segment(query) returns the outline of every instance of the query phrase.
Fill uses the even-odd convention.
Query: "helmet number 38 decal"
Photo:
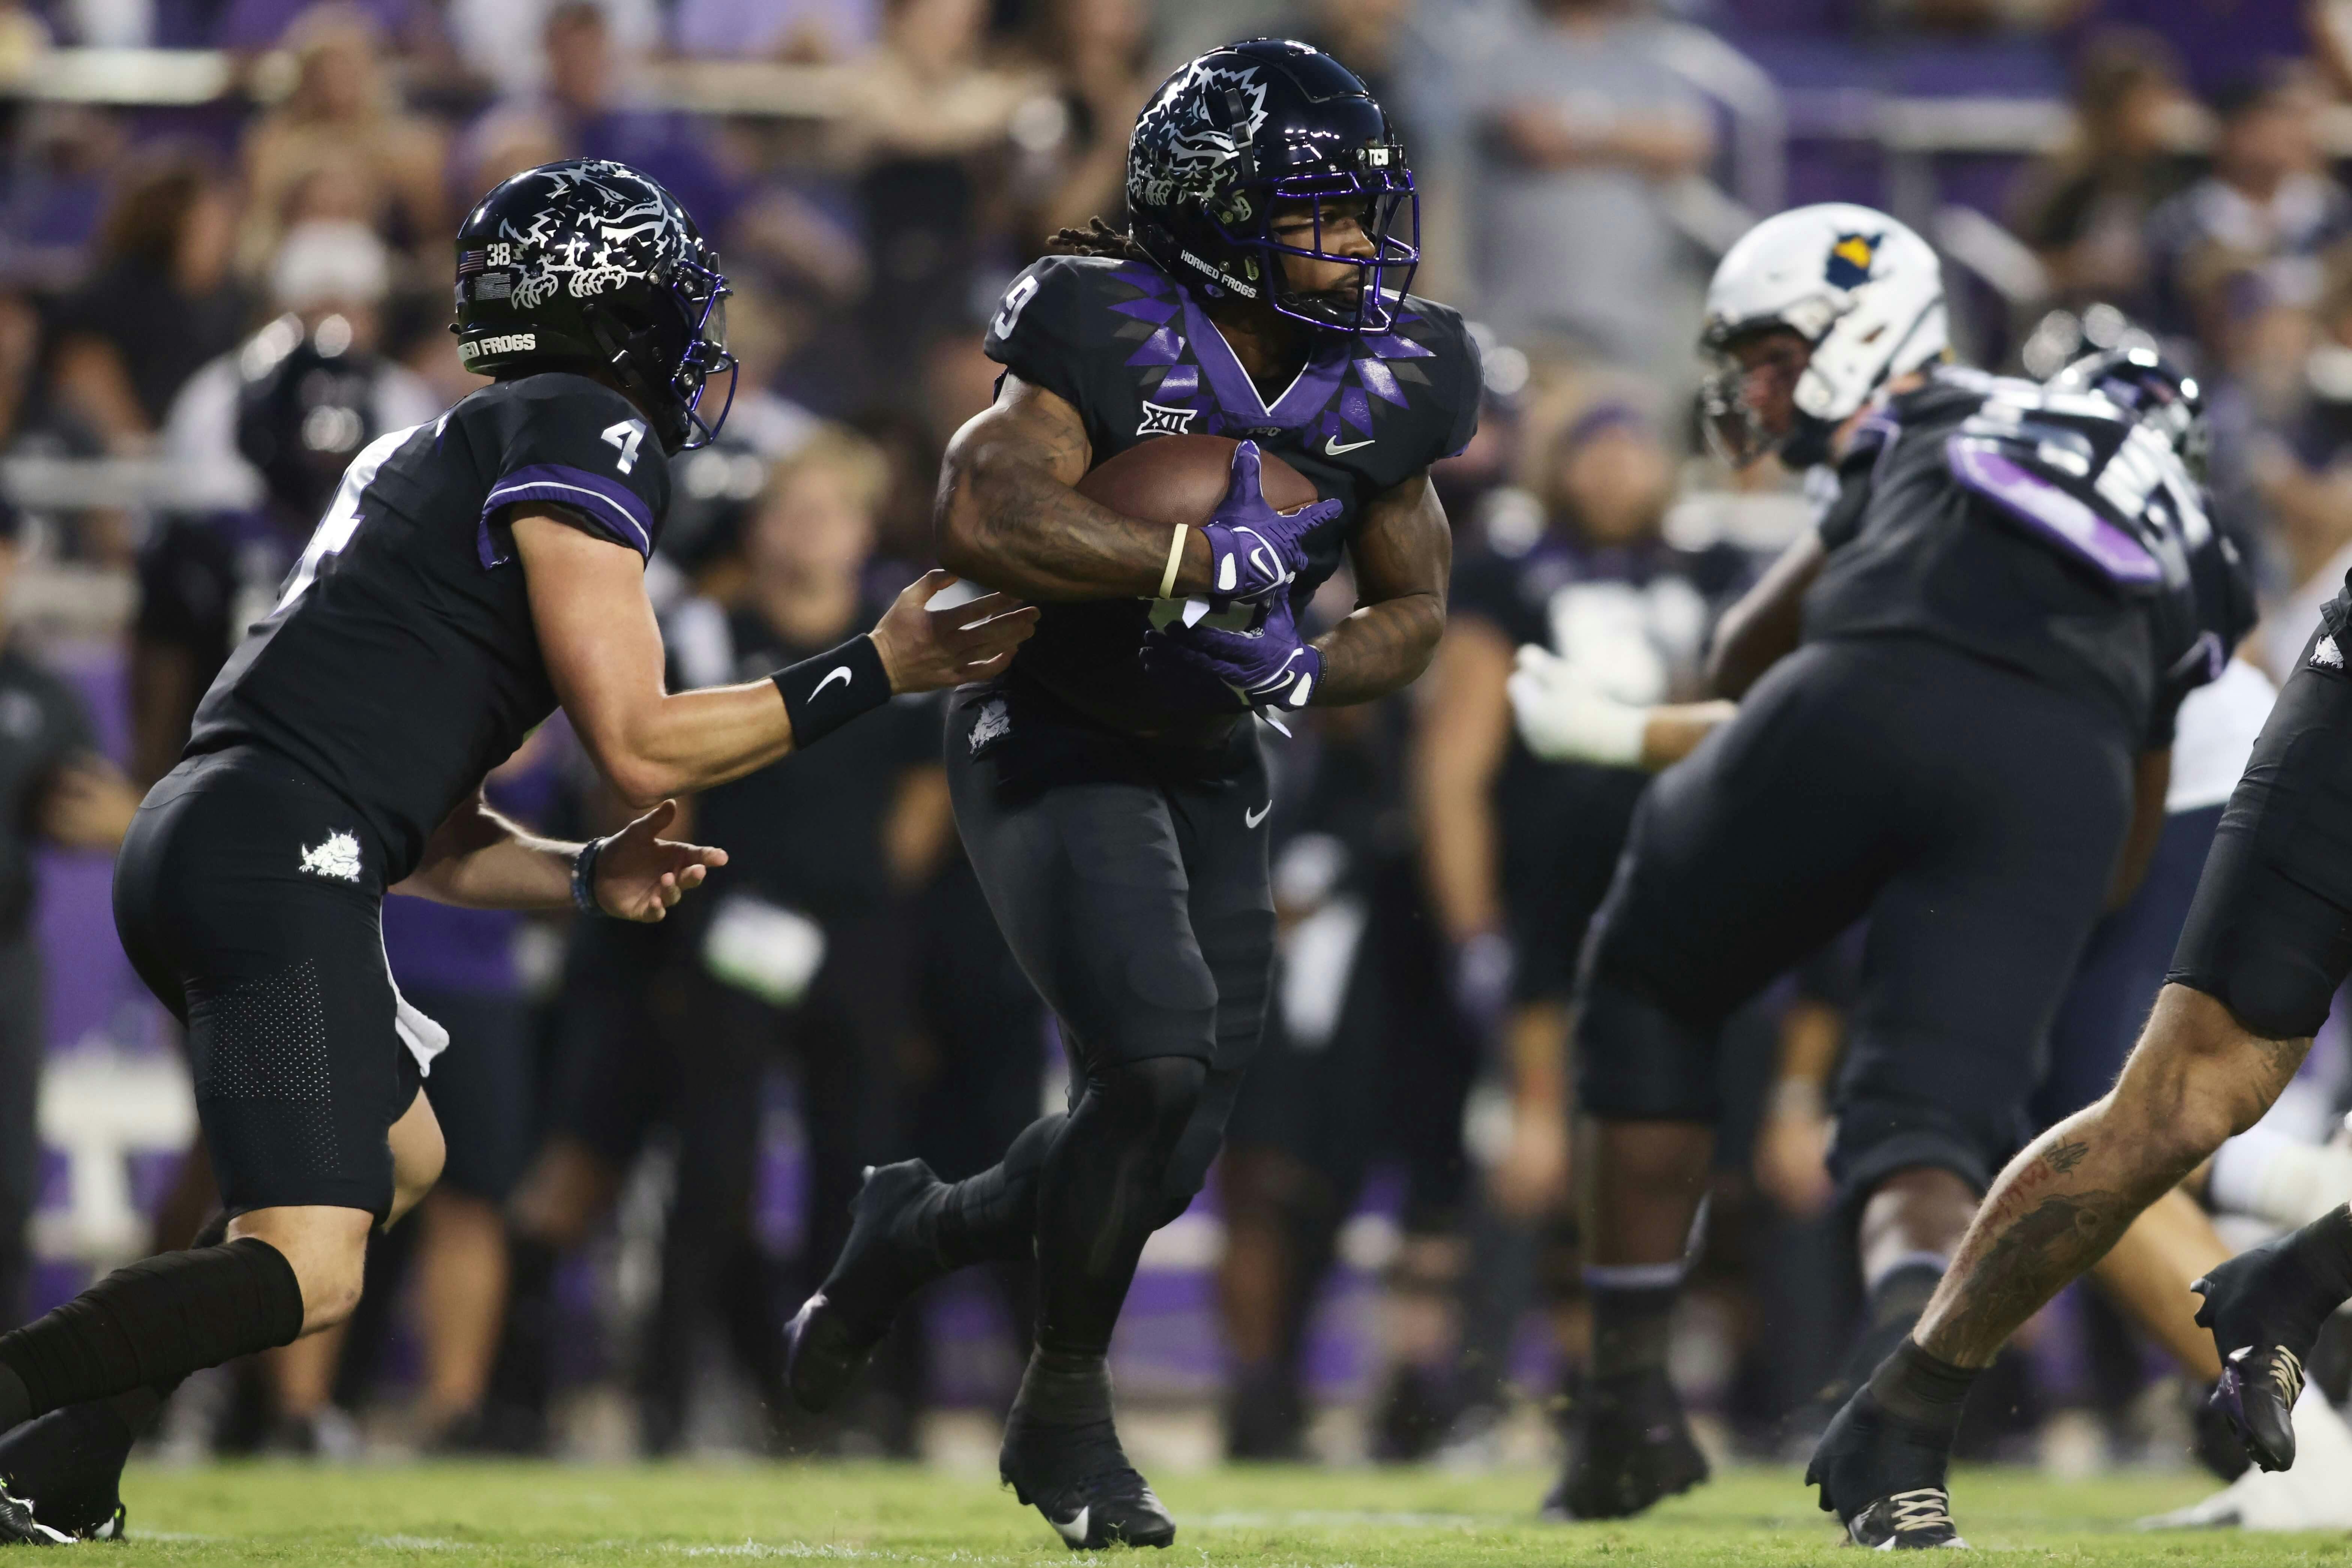
[[[632,419],[617,422],[604,429],[600,436],[603,441],[614,447],[618,454],[615,464],[618,472],[625,476],[633,471],[647,427],[642,421]]]

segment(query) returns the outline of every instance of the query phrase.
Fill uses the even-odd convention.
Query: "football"
[[[1080,494],[1127,516],[1171,527],[1206,523],[1229,488],[1235,440],[1213,435],[1186,434],[1154,437],[1115,456],[1087,473],[1076,487]],[[1318,500],[1315,485],[1279,457],[1262,448],[1261,488],[1265,500],[1278,510],[1291,511]]]

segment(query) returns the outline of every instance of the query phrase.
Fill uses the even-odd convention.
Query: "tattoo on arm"
[[[1351,549],[1360,607],[1316,644],[1324,656],[1324,677],[1312,700],[1318,705],[1341,706],[1370,700],[1409,684],[1427,667],[1444,631],[1452,544],[1450,525],[1424,472],[1384,493],[1371,503]]]
[[[1168,526],[1130,518],[1091,501],[1072,489],[1091,465],[1091,448],[1083,423],[1069,403],[1008,374],[996,404],[966,424],[950,442],[935,504],[935,540],[942,564],[962,576],[1031,601],[1050,602],[1157,595],[1165,571],[1171,536]],[[1194,529],[1188,538],[1176,587],[1181,595],[1206,592],[1210,562],[1206,537]]]

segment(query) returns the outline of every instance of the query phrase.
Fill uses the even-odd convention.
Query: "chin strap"
[[[637,366],[637,355],[649,332],[622,336],[602,310],[589,313],[588,325],[610,371],[645,411],[666,453],[676,454],[690,433],[691,416],[668,385],[652,386]]]

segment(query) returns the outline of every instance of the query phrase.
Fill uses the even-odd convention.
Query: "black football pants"
[[[1616,879],[1588,943],[1578,1037],[1580,1099],[1586,1112],[1608,1120],[1717,1121],[1715,1061],[1723,1019],[1776,976],[1860,918],[1869,919],[1863,970],[1836,1090],[1832,1171],[1851,1200],[1907,1166],[1948,1168],[1980,1191],[2031,1131],[2027,1103],[2044,1073],[2049,1029],[2105,899],[2131,810],[2133,755],[2119,725],[2077,697],[1927,640],[1886,638],[1811,644],[1778,664],[1743,701],[1738,717],[1654,784],[1638,812]]]
[[[1268,996],[1274,929],[1265,821],[1270,786],[1255,736],[1245,727],[1215,753],[1152,746],[1092,725],[1014,677],[959,691],[946,729],[946,761],[960,831],[992,910],[1023,970],[1056,1016],[1072,1068],[1068,1112],[1033,1124],[994,1168],[959,1184],[953,1196],[962,1261],[1036,1255],[1039,1273],[1038,1346],[1059,1352],[1104,1353],[1147,1237],[1181,1214],[1204,1180],[1261,1032]]]

